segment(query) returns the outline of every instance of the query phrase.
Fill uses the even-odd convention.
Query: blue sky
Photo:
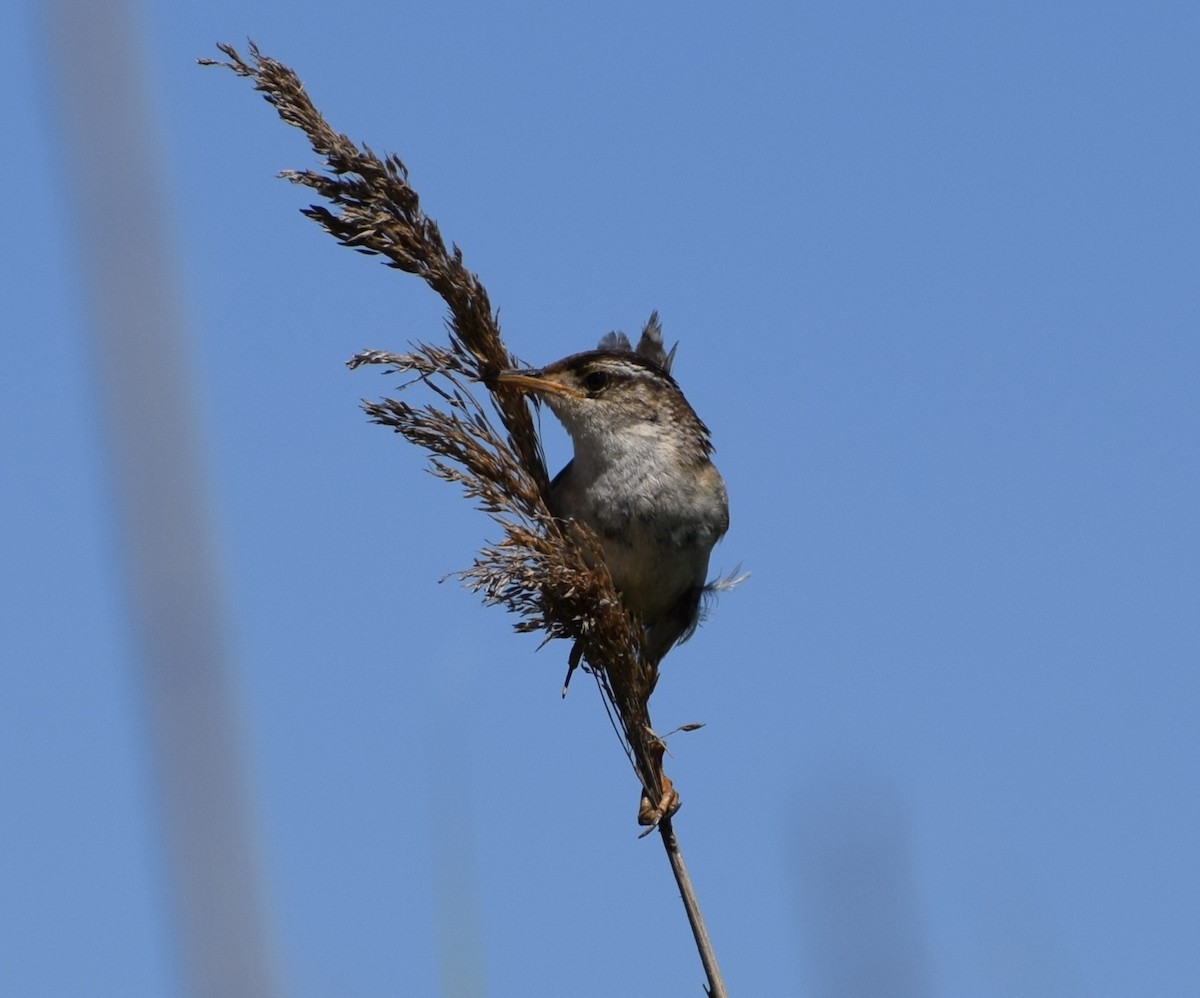
[[[637,786],[589,684],[559,699],[566,647],[542,648],[448,579],[494,531],[400,439],[365,422],[357,400],[387,392],[392,382],[342,365],[356,350],[442,336],[442,303],[420,282],[341,248],[298,213],[305,193],[273,177],[313,158],[246,82],[194,62],[248,36],[298,72],[335,129],[405,158],[424,205],[487,285],[510,347],[534,364],[551,361],[660,310],[681,385],[713,433],[734,519],[713,568],[753,574],[666,663],[653,708],[659,730],[701,720],[703,731],[673,737],[668,768],[685,801],[676,823],[731,993],[740,995],[1183,996],[1200,992],[1200,613],[1200,293],[1200,12],[1182,4],[1048,3],[460,4],[271,5],[252,2],[139,7],[135,61],[159,151],[171,260],[186,321],[189,383],[168,386],[193,403],[271,940],[287,995],[608,995],[640,988],[699,995],[702,976],[658,841],[636,839]],[[41,7],[17,2],[0,21],[8,174],[4,272],[0,726],[0,978],[12,995],[160,996],[180,993],[161,814],[90,321],[89,275],[71,194],[89,162],[68,149]],[[551,464],[566,460],[566,438],[546,421]]]

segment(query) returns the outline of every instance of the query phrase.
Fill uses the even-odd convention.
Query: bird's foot
[[[663,785],[662,794],[658,801],[652,802],[649,795],[643,792],[639,807],[638,821],[640,825],[648,826],[643,835],[648,834],[663,820],[673,816],[679,809],[681,805],[681,800],[670,779],[664,773],[662,777]]]

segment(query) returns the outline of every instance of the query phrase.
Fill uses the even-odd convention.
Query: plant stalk
[[[710,998],[729,998],[717,963],[716,956],[706,929],[694,888],[686,868],[673,827],[672,817],[665,817],[659,823],[658,827],[685,909],[708,982],[706,991]]]

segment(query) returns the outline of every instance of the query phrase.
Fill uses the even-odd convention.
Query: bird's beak
[[[520,391],[537,395],[560,394],[578,398],[584,397],[581,393],[558,380],[552,375],[547,375],[544,370],[536,369],[519,370],[512,369],[499,372],[494,377],[494,383],[507,385]]]

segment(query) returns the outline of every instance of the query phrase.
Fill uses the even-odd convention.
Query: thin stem
[[[712,998],[728,998],[713,948],[706,929],[695,892],[689,876],[675,835],[671,817],[665,817],[660,821],[658,828],[675,877],[699,953],[708,981],[707,994]]]

